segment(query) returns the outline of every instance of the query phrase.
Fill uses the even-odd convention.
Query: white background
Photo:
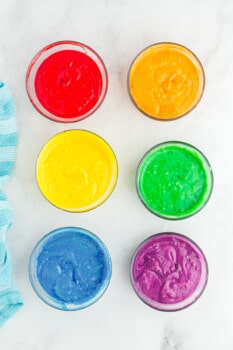
[[[13,225],[8,232],[7,241],[12,257],[14,279],[23,297],[24,307],[0,329],[0,347],[5,350],[27,350],[100,349],[123,350],[128,349],[177,350],[233,349],[232,315],[233,307],[233,239],[232,230],[233,164],[232,160],[233,70],[233,0],[111,0],[8,0],[2,1],[0,11],[0,79],[9,85],[13,95],[16,107],[19,136],[16,165],[12,176],[4,190],[14,208],[15,216]],[[94,305],[84,310],[75,312],[64,312],[53,309],[42,302],[32,290],[28,277],[28,260],[34,246],[43,235],[58,227],[71,225],[86,228],[99,236],[107,246],[112,257],[113,273],[109,288],[102,298]],[[80,128],[90,130],[102,136],[112,147],[116,154],[119,165],[119,176],[116,188],[111,196],[103,205],[88,213],[76,214],[64,212],[50,205],[39,192],[35,179],[35,163],[39,150],[47,140],[58,132],[73,128]],[[25,74],[30,61],[37,52],[49,43],[65,39],[79,41],[89,45],[101,55],[107,67],[109,75],[109,88],[104,103],[91,117],[74,124],[59,124],[46,119],[35,110],[28,99],[25,88]],[[129,267],[132,254],[139,243],[152,234],[164,231],[175,231],[189,236],[203,249],[209,264],[209,280],[205,292],[195,304],[181,312],[165,313],[153,310],[140,301],[132,289],[129,278]],[[200,149],[210,161],[214,174],[214,190],[210,201],[202,211],[190,218],[174,222],[158,218],[143,207],[137,196],[135,188],[135,171],[140,159],[147,150],[157,143],[170,140],[185,141]],[[134,107],[127,94],[127,75],[130,64],[136,55],[147,46],[160,41],[173,41],[187,46],[198,56],[204,66],[206,77],[206,88],[201,102],[190,114],[176,121],[162,122],[147,118]]]

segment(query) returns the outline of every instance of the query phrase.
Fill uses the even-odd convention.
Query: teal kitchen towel
[[[11,225],[13,220],[13,214],[11,206],[2,190],[12,171],[14,166],[16,146],[17,144],[17,132],[14,105],[10,91],[4,83],[0,82],[0,327],[4,324],[6,320],[12,316],[23,304],[21,297],[12,280],[12,266],[10,254],[6,244],[6,232]]]

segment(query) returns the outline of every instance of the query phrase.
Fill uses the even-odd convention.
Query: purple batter
[[[205,288],[207,277],[207,264],[204,255],[196,245],[186,237],[182,235],[174,233],[162,233],[151,237],[140,245],[135,254],[132,264],[132,283],[139,297],[149,305],[157,309],[170,311],[180,309],[189,305],[197,299]]]

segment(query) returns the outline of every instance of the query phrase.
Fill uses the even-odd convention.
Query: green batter
[[[169,219],[181,219],[189,216],[195,213],[201,209],[209,199],[212,190],[213,182],[212,172],[208,161],[200,151],[190,145],[179,142],[167,142],[158,145],[149,151],[143,158],[138,168],[137,177],[137,188],[139,196],[146,207],[154,213],[162,217]]]

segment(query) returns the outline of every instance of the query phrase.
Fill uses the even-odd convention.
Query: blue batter
[[[99,238],[86,230],[80,228],[70,227],[66,227],[53,231],[42,239],[38,244],[34,250],[30,262],[30,276],[32,284],[39,296],[46,302],[52,306],[65,310],[80,309],[93,303],[100,297],[107,287],[111,276],[111,263],[109,255],[105,247]]]

